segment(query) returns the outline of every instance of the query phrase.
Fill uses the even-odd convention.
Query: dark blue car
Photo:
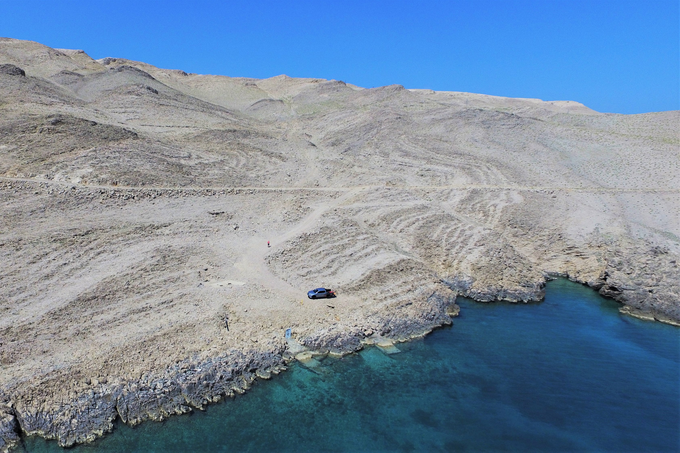
[[[330,289],[324,288],[318,288],[308,292],[307,294],[309,299],[325,298],[329,298],[336,297],[336,296],[335,292]]]

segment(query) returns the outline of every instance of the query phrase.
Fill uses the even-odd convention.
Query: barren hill
[[[362,343],[404,340],[451,321],[457,294],[483,301],[540,301],[546,279],[565,275],[621,302],[623,312],[666,322],[680,322],[680,112],[665,112],[636,115],[601,114],[575,102],[504,98],[466,93],[403,89],[400,85],[365,89],[334,80],[275,77],[264,80],[191,74],[118,58],[92,59],[82,51],[51,49],[38,43],[0,38],[0,370],[0,450],[15,442],[18,430],[58,439],[64,445],[90,440],[110,429],[117,416],[129,424],[184,412],[246,389],[256,376],[266,378],[299,351],[343,353],[361,348]],[[306,291],[323,285],[338,291],[337,300],[307,300]],[[283,338],[286,328],[291,328],[293,340]]]

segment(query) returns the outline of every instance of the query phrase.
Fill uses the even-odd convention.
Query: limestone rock
[[[25,71],[22,69],[14,65],[10,64],[0,64],[0,74],[4,74],[12,76],[16,76],[25,77],[26,75]]]
[[[396,344],[452,323],[458,295],[482,302],[521,303],[543,299],[546,280],[560,276],[582,283],[623,304],[623,313],[671,323],[680,321],[680,224],[680,164],[677,135],[680,112],[615,115],[598,113],[580,104],[388,87],[364,89],[340,81],[279,76],[264,80],[192,74],[119,58],[92,59],[82,51],[56,50],[34,42],[0,38],[0,263],[0,394],[2,446],[15,441],[17,429],[58,440],[63,445],[89,441],[110,429],[116,416],[131,424],[182,414],[245,390],[306,350],[313,366],[325,354],[344,355],[382,338]],[[306,299],[306,291],[321,286],[334,288],[338,296],[332,301]]]

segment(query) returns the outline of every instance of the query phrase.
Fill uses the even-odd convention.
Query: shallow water
[[[401,353],[388,356],[375,347],[341,359],[326,359],[313,372],[297,364],[270,381],[257,383],[247,394],[190,415],[173,417],[163,423],[147,422],[133,429],[118,423],[114,433],[94,443],[73,448],[69,452],[120,451],[166,452],[171,451],[462,451],[635,451],[680,451],[680,328],[620,316],[616,304],[585,287],[563,280],[548,283],[545,302],[529,305],[479,304],[460,298],[461,311],[452,328],[438,330],[424,339],[398,345]],[[63,452],[54,442],[30,437],[23,442],[26,452]]]

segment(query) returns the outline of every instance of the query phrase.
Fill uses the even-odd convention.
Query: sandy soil
[[[15,442],[19,431],[57,438],[63,445],[90,440],[108,430],[116,416],[131,423],[186,411],[245,388],[253,377],[279,371],[293,354],[305,349],[345,354],[368,342],[407,339],[450,321],[456,295],[515,302],[540,300],[546,278],[563,274],[620,301],[628,314],[670,322],[680,321],[680,164],[679,111],[629,115],[599,114],[578,103],[503,98],[467,93],[406,90],[400,86],[364,89],[333,80],[276,77],[264,80],[190,74],[122,59],[93,60],[83,52],[51,49],[37,43],[1,38],[0,47],[0,347],[0,450]],[[305,292],[320,285],[336,289],[337,299],[309,301]],[[296,341],[283,339],[288,327]]]

